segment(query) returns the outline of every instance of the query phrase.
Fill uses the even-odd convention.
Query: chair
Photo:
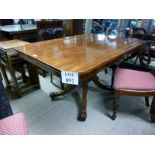
[[[155,42],[153,41],[148,40],[146,41],[145,42],[143,48],[141,50],[137,55],[135,62],[136,63],[139,58],[139,61],[142,66],[149,67],[150,64],[153,59],[154,61],[155,55]]]
[[[149,106],[149,96],[154,96],[154,98],[151,106],[155,104],[155,76],[154,71],[142,71],[130,69],[124,68],[117,68],[114,73],[114,79],[113,84],[115,100],[113,106],[113,110],[112,119],[115,120],[117,116],[117,112],[119,104],[119,97],[122,95],[141,96],[145,96],[146,106]],[[153,109],[151,114],[150,115],[151,121],[155,121],[155,117],[153,117],[153,113],[154,111]]]
[[[153,58],[154,60],[155,56],[155,41],[149,41],[150,45],[150,52],[149,50],[150,54],[149,57],[150,55],[150,59]],[[151,61],[152,60],[150,60],[150,61]]]
[[[58,38],[63,37],[63,21],[61,20],[54,20],[52,21],[37,21],[36,25],[37,23],[38,39],[41,40],[45,40],[54,39]],[[64,85],[61,81],[60,75],[58,73],[54,72],[52,73],[51,75],[51,83],[58,87],[59,87],[58,85],[53,82],[53,77],[52,75],[53,74],[60,78],[60,88],[63,89],[64,89]],[[46,76],[47,72],[39,68],[38,70],[40,74],[44,77]]]
[[[0,135],[28,135],[28,131],[26,123],[25,115],[22,113],[18,113],[20,114],[16,114],[5,118],[0,120]]]
[[[30,75],[31,73],[30,68],[30,64],[24,60],[19,57],[18,53],[14,50],[12,49],[8,50],[0,49],[0,67],[7,87],[10,88],[15,91],[15,93],[17,97],[21,97],[22,93],[28,90],[33,88],[31,87],[38,87],[37,81],[36,80],[33,84],[34,79],[31,79]],[[26,71],[28,71],[29,75],[29,76],[26,75]],[[9,78],[8,74],[9,72],[10,76]],[[18,72],[18,75],[15,73]]]
[[[133,32],[132,33],[132,37],[140,39],[144,39],[146,35],[147,32],[146,31],[144,28],[132,28]]]
[[[36,25],[37,23],[38,38],[40,40],[46,40],[58,38],[63,37],[63,21],[61,20],[56,20],[52,21],[37,21]]]

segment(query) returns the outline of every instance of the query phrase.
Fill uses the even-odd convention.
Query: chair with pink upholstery
[[[113,111],[112,118],[113,120],[116,119],[116,115],[119,103],[119,97],[122,95],[141,96],[145,96],[146,106],[149,106],[149,96],[154,96],[150,110],[150,118],[153,123],[155,120],[155,72],[153,71],[148,72],[144,71],[140,71],[131,69],[121,68],[117,68],[114,73],[114,78],[113,85],[114,89],[115,99],[113,106]]]
[[[26,135],[28,134],[28,130],[27,129],[25,117],[23,113],[18,113],[20,114],[16,114],[5,118],[0,120],[0,135]]]

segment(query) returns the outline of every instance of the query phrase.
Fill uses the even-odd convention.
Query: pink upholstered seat
[[[115,73],[114,84],[114,88],[117,89],[122,89],[139,90],[155,90],[155,77],[149,72],[145,72],[133,70],[127,69],[117,69]]]
[[[26,126],[25,117],[23,113],[18,113],[20,114],[16,114],[8,117],[1,120],[0,121],[0,135],[24,135],[28,134],[28,131]]]

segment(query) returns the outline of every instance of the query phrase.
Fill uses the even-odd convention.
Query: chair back
[[[0,49],[0,65],[7,66],[8,62],[8,57],[6,51],[4,49]]]
[[[14,64],[18,63],[19,59],[19,54],[13,50],[11,50],[11,49],[6,51],[5,49],[0,48],[0,64],[4,66],[9,67]]]
[[[37,24],[38,39],[41,40],[45,40],[52,39],[56,38],[63,37],[63,21],[61,20],[56,20],[52,21],[37,21],[36,25]]]

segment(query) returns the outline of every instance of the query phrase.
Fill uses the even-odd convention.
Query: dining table
[[[82,97],[81,110],[78,116],[79,121],[85,121],[87,116],[87,102],[88,86],[91,81],[95,83],[98,87],[107,90],[114,90],[111,87],[106,85],[99,79],[98,74],[101,71],[117,63],[129,54],[134,52],[140,49],[143,44],[143,41],[138,39],[132,38],[119,37],[115,39],[111,39],[104,34],[81,34],[83,35],[78,35],[45,41],[41,41],[21,46],[15,48],[16,51],[18,51],[20,56],[31,63],[35,66],[40,67],[48,72],[53,73],[51,72],[56,72],[60,74],[62,79],[62,82],[67,84],[66,88],[57,92],[51,92],[50,96],[52,100],[66,94],[70,92],[75,88],[79,86],[82,87]]]

